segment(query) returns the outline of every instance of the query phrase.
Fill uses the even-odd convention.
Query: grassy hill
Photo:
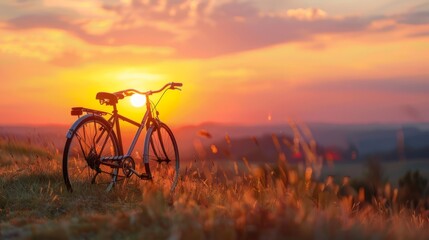
[[[63,183],[61,171],[61,152],[47,145],[8,138],[1,138],[0,143],[0,239],[169,239],[277,239],[281,238],[308,239],[427,239],[429,235],[429,223],[426,211],[404,207],[394,196],[375,197],[373,202],[366,201],[358,196],[339,196],[338,191],[339,183],[319,182],[313,179],[308,169],[293,168],[284,162],[258,167],[242,162],[232,162],[226,165],[204,159],[188,163],[182,166],[181,180],[175,192],[171,194],[159,184],[137,180],[135,177],[118,185],[110,193],[90,189],[85,192],[67,192]],[[382,204],[383,200],[391,204]],[[48,144],[50,139],[44,139]]]

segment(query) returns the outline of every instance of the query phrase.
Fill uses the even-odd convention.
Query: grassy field
[[[397,186],[399,179],[403,176],[409,171],[419,171],[420,174],[427,179],[429,179],[429,159],[417,159],[415,160],[394,161],[386,162],[381,162],[380,165],[383,171],[383,178],[389,181],[395,186]],[[368,170],[364,162],[348,162],[344,163],[337,163],[331,166],[324,166],[322,173],[323,176],[332,175],[339,177],[344,176],[349,176],[352,178],[359,178],[366,174]]]
[[[387,200],[393,204],[385,204],[379,199],[369,202],[363,200],[358,196],[338,196],[337,192],[331,189],[329,183],[313,181],[310,169],[301,170],[288,166],[284,160],[277,165],[257,167],[242,162],[229,164],[230,167],[212,162],[200,161],[184,164],[180,182],[173,195],[156,183],[141,181],[134,178],[119,185],[110,192],[92,191],[68,193],[65,189],[61,169],[61,151],[49,146],[37,145],[27,142],[8,139],[1,139],[0,144],[0,239],[184,239],[386,239],[429,239],[428,217],[426,212],[407,208],[395,203],[393,197]],[[246,167],[233,167],[239,165]]]

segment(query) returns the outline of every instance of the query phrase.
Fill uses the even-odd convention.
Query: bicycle
[[[159,120],[159,112],[155,109],[167,90],[179,90],[184,84],[171,82],[160,89],[155,91],[140,92],[134,89],[128,89],[113,93],[103,92],[97,92],[96,97],[100,104],[114,107],[112,113],[81,107],[73,107],[70,115],[78,117],[67,133],[63,156],[63,177],[68,191],[72,192],[76,189],[84,189],[93,186],[101,186],[106,191],[110,191],[118,181],[129,178],[134,174],[142,180],[148,180],[159,179],[164,184],[169,184],[170,192],[174,191],[177,184],[180,164],[178,146],[172,131],[167,125]],[[119,100],[134,94],[143,94],[146,99],[146,111],[140,124],[119,114],[116,104]],[[119,119],[139,127],[125,155],[124,153]],[[146,134],[144,142],[143,156],[144,173],[138,173],[135,162],[131,155],[144,128],[146,128]],[[163,92],[158,102],[154,104],[150,101],[149,96]]]

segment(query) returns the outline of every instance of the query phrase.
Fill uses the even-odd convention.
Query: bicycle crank
[[[133,173],[136,173],[135,168],[135,163],[132,157],[128,156],[129,157],[125,157],[122,162],[122,169],[123,173],[127,178],[131,177]]]

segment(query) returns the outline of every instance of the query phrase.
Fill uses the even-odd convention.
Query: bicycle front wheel
[[[174,191],[178,181],[179,171],[179,153],[177,144],[171,129],[165,124],[159,121],[158,124],[152,126],[148,131],[144,149],[144,160],[147,174],[152,177],[153,181],[162,185],[171,192]]]
[[[104,157],[115,156],[119,155],[119,146],[115,135],[109,123],[103,117],[92,115],[87,115],[81,118],[72,128],[65,145],[63,156],[63,173],[65,184],[70,192],[77,190],[81,191],[102,189],[108,191],[113,187],[117,179],[118,172],[118,168],[103,164],[101,160]]]

